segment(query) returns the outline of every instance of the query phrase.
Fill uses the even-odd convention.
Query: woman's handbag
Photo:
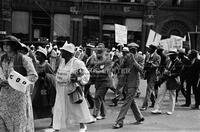
[[[83,99],[83,95],[81,86],[79,84],[75,83],[76,84],[76,88],[73,92],[69,93],[68,92],[69,98],[72,104],[78,104],[82,103]]]

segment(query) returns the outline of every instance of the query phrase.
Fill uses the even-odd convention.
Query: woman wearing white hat
[[[66,132],[67,127],[72,124],[80,124],[80,132],[85,132],[87,128],[88,127],[84,124],[86,123],[93,122],[93,118],[90,113],[88,106],[84,97],[82,89],[81,89],[83,85],[87,84],[89,80],[90,75],[84,63],[73,56],[73,55],[75,51],[75,47],[73,44],[69,44],[65,43],[63,47],[61,49],[62,59],[58,68],[56,76],[56,87],[57,91],[56,100],[54,108],[53,128],[62,132]],[[76,103],[72,99],[70,94],[77,90],[77,88],[82,95],[82,103],[81,101]]]

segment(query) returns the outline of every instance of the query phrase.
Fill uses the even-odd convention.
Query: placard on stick
[[[127,44],[127,27],[123,25],[115,24],[115,42],[121,44]]]

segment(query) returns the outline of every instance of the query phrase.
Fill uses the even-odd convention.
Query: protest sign
[[[171,35],[170,39],[172,39],[172,48],[180,49],[183,48],[183,41],[186,39],[179,36]]]
[[[149,33],[146,45],[147,47],[153,42],[154,42],[155,35],[156,33],[152,30],[150,30]]]
[[[11,87],[16,90],[21,92],[25,93],[27,88],[31,83],[27,78],[15,71],[12,71],[9,76],[8,78],[8,82]]]
[[[156,31],[150,30],[149,35],[147,40],[146,47],[147,47],[154,42],[159,42],[160,41],[162,36],[158,33],[154,32]]]
[[[164,50],[169,50],[171,46],[170,42],[171,44],[171,39],[164,39],[159,42],[160,44],[160,46],[161,44]]]
[[[115,42],[121,44],[127,44],[127,30],[126,26],[117,24],[115,24]]]
[[[160,41],[162,36],[158,33],[155,34],[154,42],[159,42]]]

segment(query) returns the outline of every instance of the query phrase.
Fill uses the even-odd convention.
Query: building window
[[[123,24],[124,20],[124,19],[120,17],[113,17],[105,16],[103,19],[102,31],[102,35],[103,39],[102,41],[105,43],[106,47],[110,48],[116,46],[115,39],[115,29],[114,25],[116,24],[125,25]]]
[[[53,34],[54,40],[58,40],[60,38],[64,38],[64,39],[63,41],[68,39],[70,36],[70,15],[64,14],[55,14],[54,17],[54,30]]]
[[[12,34],[21,39],[21,41],[27,41],[29,37],[29,13],[27,12],[17,11],[13,11],[12,16]]]
[[[46,39],[50,39],[51,19],[49,13],[50,15],[50,13],[35,11],[33,12],[32,13],[32,37],[34,41],[37,41],[41,39],[45,40]]]
[[[128,30],[128,43],[133,42],[137,42],[139,44],[138,42],[140,41],[141,43],[142,36],[141,38],[142,32],[142,19],[127,18],[125,21],[125,24]]]
[[[100,18],[96,16],[84,16],[83,23],[83,44],[90,43],[94,43],[94,44],[98,43],[100,38],[99,39],[100,35]]]

